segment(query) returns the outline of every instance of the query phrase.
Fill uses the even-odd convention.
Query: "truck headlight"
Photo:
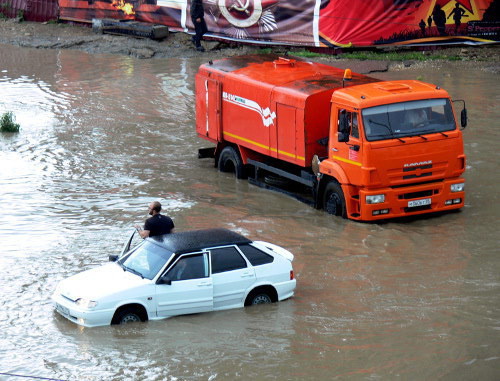
[[[451,192],[460,192],[464,191],[465,184],[463,183],[459,183],[455,184],[451,184],[450,188]]]
[[[367,195],[366,198],[366,203],[369,204],[376,204],[385,202],[385,196],[384,194],[380,194],[378,195]]]
[[[97,306],[97,303],[98,302],[83,298],[80,298],[76,300],[76,304],[80,307],[87,309],[89,309],[93,308]]]

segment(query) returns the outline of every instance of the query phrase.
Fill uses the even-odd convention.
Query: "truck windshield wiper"
[[[138,271],[132,268],[126,266],[122,264],[121,265],[124,271],[128,271],[134,274],[140,276],[143,280],[144,278],[144,276]]]
[[[416,136],[421,138],[427,141],[428,139],[428,138],[420,134],[416,134],[414,135],[410,135],[407,137],[411,137]]]
[[[395,135],[391,127],[382,123],[377,122],[370,119],[369,118],[369,123],[373,123],[373,124],[381,126],[386,128],[390,133],[392,138],[393,138],[397,139],[403,143],[407,143],[404,140],[396,136]]]

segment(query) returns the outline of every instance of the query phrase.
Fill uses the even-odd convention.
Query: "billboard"
[[[292,0],[288,1],[270,0],[203,0],[206,21],[209,31],[208,36],[237,41],[263,44],[320,47],[359,47],[393,45],[480,44],[500,41],[499,0]],[[191,0],[59,0],[60,18],[77,21],[90,21],[94,18],[108,18],[138,21],[166,25],[172,30],[194,32],[189,12]]]

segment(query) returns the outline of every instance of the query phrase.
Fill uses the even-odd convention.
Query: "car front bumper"
[[[59,294],[54,294],[52,297],[52,301],[56,312],[76,324],[86,327],[91,327],[109,325],[110,326],[114,311],[112,310],[86,309],[80,307],[75,303]]]

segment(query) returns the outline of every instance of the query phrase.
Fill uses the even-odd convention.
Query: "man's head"
[[[156,214],[160,213],[160,212],[162,208],[160,202],[156,201],[152,202],[151,202],[149,206],[149,214],[153,216]]]

